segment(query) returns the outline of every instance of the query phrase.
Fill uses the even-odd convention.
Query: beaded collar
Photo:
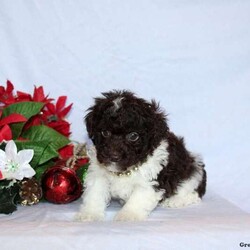
[[[107,169],[107,168],[105,165],[104,167],[108,172],[115,176],[121,177],[126,176],[128,177],[132,175],[133,172],[137,172],[142,165],[147,161],[147,158],[145,159],[139,163],[129,169],[130,170],[122,171],[118,172]]]

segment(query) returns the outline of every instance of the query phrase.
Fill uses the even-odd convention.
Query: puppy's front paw
[[[126,210],[120,210],[122,211],[118,212],[114,219],[116,221],[142,221],[146,219],[147,217],[148,216],[144,213],[140,213],[136,211]]]
[[[82,212],[77,213],[74,218],[76,222],[77,221],[81,221],[79,222],[88,221],[100,221],[104,220],[104,213],[96,212],[80,211]]]

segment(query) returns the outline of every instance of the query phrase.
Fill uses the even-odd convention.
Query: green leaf
[[[85,164],[77,169],[76,173],[80,180],[84,183],[87,173],[88,167],[89,167],[89,163]]]
[[[22,134],[23,137],[28,139],[32,141],[50,141],[55,149],[58,149],[68,144],[70,141],[69,139],[61,134],[55,130],[47,126],[43,125],[39,125],[37,126],[33,126]]]
[[[0,189],[2,189],[6,188],[10,185],[11,181],[12,180],[8,180],[4,179],[6,180],[1,180],[0,183]]]
[[[49,142],[47,147],[45,149],[40,159],[39,160],[39,164],[42,164],[53,158],[58,156],[58,150],[63,147],[67,145],[70,141],[69,139],[53,129],[47,126],[43,125],[38,125],[40,126],[34,126],[32,127],[28,130],[23,133],[22,136],[23,137],[32,141],[39,142],[39,143],[44,141]]]
[[[10,105],[3,109],[3,113],[2,116],[3,118],[6,117],[11,114],[15,113],[20,114],[29,119],[33,116],[38,114],[40,112],[44,105],[44,103],[38,102],[19,102]],[[18,122],[20,123],[15,123],[10,125],[12,132],[13,138],[15,139],[19,137],[25,124],[25,122]]]
[[[19,102],[10,105],[3,109],[3,118],[6,117],[11,114],[16,113],[20,114],[27,118],[28,119],[37,114],[38,114],[44,105],[44,103],[40,102]]]
[[[5,149],[6,143],[5,142],[1,142],[0,145],[0,149],[4,151]]]
[[[45,171],[49,168],[55,164],[55,162],[51,160],[51,161],[46,162],[45,164],[39,165],[36,169],[36,174],[35,176],[36,178],[40,183],[41,179],[41,178]]]
[[[49,144],[47,148],[45,149],[43,154],[39,161],[39,165],[42,164],[43,164],[50,160],[59,156],[58,151],[53,148],[53,145]]]
[[[8,188],[0,189],[0,213],[7,214],[13,213],[13,212],[17,210],[18,194],[19,190],[19,186],[18,184],[14,184],[14,185]]]

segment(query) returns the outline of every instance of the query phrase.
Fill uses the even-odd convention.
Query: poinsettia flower
[[[44,94],[43,86],[39,86],[41,87],[36,88],[38,87],[35,87],[33,95],[33,101],[42,102],[47,103],[52,101],[53,100],[55,99],[49,98],[48,99],[48,94],[46,97]]]
[[[41,118],[41,122],[46,125],[54,129],[67,137],[70,135],[70,125],[65,119],[65,118],[70,111],[72,107],[72,103],[66,107],[65,106],[67,98],[66,96],[60,96],[57,101],[56,104],[51,103],[47,103],[42,111]]]
[[[34,154],[34,150],[33,149],[29,149],[21,150],[17,153],[17,148],[15,143],[13,140],[9,140],[11,141],[8,141],[5,148],[5,153],[4,151],[0,149],[0,170],[2,177],[2,179],[13,180],[11,179],[21,180],[26,177],[26,178],[30,178],[35,175],[35,171],[31,166],[29,163],[32,159]]]
[[[9,126],[10,125],[5,125],[1,128],[0,129],[0,143],[5,140],[7,141],[12,139],[12,132]]]
[[[49,95],[45,96],[43,88],[43,86],[39,86],[38,89],[35,85],[34,89],[33,96],[27,93],[19,91],[17,91],[16,101],[31,101],[47,103],[51,102],[54,99],[48,98],[48,96]]]
[[[46,104],[46,108],[48,109],[43,110],[44,116],[46,116],[48,120],[54,121],[63,120],[67,115],[70,111],[72,107],[72,102],[69,106],[65,107],[66,102],[67,98],[66,96],[60,96],[57,101],[56,104],[50,103]]]
[[[67,137],[71,134],[70,131],[70,125],[67,121],[61,120],[59,121],[53,122],[49,122],[45,123],[47,122],[44,123],[51,128],[52,128],[63,135]]]
[[[0,103],[6,104],[7,105],[11,104],[15,102],[15,99],[13,95],[14,86],[13,85],[8,79],[7,81],[6,88],[5,88],[2,86],[0,86]]]
[[[0,126],[2,126],[8,124],[14,123],[25,122],[27,121],[27,118],[20,114],[14,113],[11,114],[1,119],[0,120]]]
[[[14,113],[2,118],[0,116],[0,142],[2,142],[4,140],[8,141],[12,139],[12,132],[10,127],[9,124],[22,122],[26,122],[27,120],[27,118],[20,114]]]

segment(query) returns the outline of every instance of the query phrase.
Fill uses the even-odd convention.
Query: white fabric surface
[[[68,95],[68,103],[74,102],[74,108],[69,117],[72,127],[72,139],[83,141],[87,138],[85,129],[82,122],[85,111],[93,102],[92,98],[112,89],[130,89],[146,99],[155,98],[169,115],[170,128],[176,133],[185,137],[188,148],[203,155],[208,175],[208,188],[249,213],[250,209],[250,172],[249,149],[250,129],[250,0],[212,0],[208,1],[184,0],[179,1],[161,0],[131,0],[121,1],[111,0],[75,1],[59,0],[28,1],[22,0],[1,0],[0,17],[0,82],[3,86],[8,78],[14,83],[17,90],[31,93],[34,85],[43,85],[46,93],[55,98],[61,95]],[[76,249],[119,248],[150,249],[157,245],[158,249],[189,249],[231,249],[237,249],[240,241],[249,241],[249,215],[241,211],[228,202],[212,195],[207,195],[201,206],[180,210],[157,210],[148,222],[132,224],[128,223],[115,224],[111,222],[79,224],[70,221],[80,202],[64,206],[41,204],[35,207],[21,208],[11,216],[0,216],[0,249],[49,249]],[[112,216],[117,207],[110,207],[108,215]]]
[[[17,90],[32,92],[34,84],[44,86],[46,93],[55,98],[60,95],[68,95],[69,103],[74,102],[74,108],[69,118],[72,125],[72,138],[79,141],[86,141],[86,131],[83,125],[83,118],[85,111],[93,102],[92,97],[99,96],[102,91],[114,89],[129,89],[148,99],[155,98],[169,115],[170,128],[177,134],[185,136],[188,147],[192,150],[203,155],[207,167],[209,187],[250,213],[250,163],[249,159],[250,89],[250,2],[243,0],[212,0],[208,1],[184,0],[180,1],[160,0],[130,0],[122,1],[110,0],[76,1],[58,0],[29,1],[21,0],[2,0],[0,11],[0,83],[4,84],[7,78],[13,82]]]
[[[0,234],[1,250],[10,250],[15,249],[19,250],[33,249],[40,250],[51,249],[55,250],[82,249],[127,249],[131,250],[136,249],[151,249],[149,250],[167,249],[238,249],[240,242],[249,243],[250,229],[250,215],[241,210],[213,193],[208,193],[202,203],[198,205],[194,205],[184,209],[176,209],[158,208],[153,212],[148,221],[142,222],[112,222],[113,215],[120,209],[119,203],[112,203],[107,210],[107,217],[105,222],[88,222],[82,223],[73,221],[74,215],[78,211],[80,204],[79,200],[73,203],[66,205],[57,205],[45,203],[30,207],[20,207],[12,216],[0,215]]]

